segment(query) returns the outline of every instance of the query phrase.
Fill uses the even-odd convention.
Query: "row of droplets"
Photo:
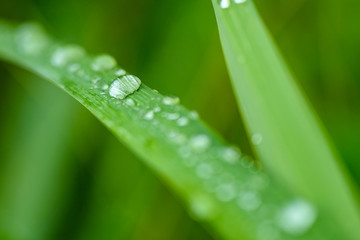
[[[219,3],[220,7],[224,9],[229,8],[231,6],[231,2],[235,3],[236,4],[243,4],[247,2],[249,0],[220,0]]]
[[[90,65],[90,69],[97,73],[115,70],[114,77],[110,85],[103,79],[100,76],[92,79],[93,88],[100,88],[103,90],[108,90],[109,96],[119,99],[123,99],[138,89],[141,85],[141,81],[137,76],[129,75],[122,69],[116,68],[117,64],[116,60],[112,56],[105,54],[94,57]],[[18,27],[15,37],[15,43],[16,41],[18,50],[27,55],[37,55],[42,53],[49,45],[49,40],[41,26],[34,23],[26,23]],[[81,46],[75,45],[69,45],[65,46],[57,46],[51,55],[50,61],[53,66],[58,68],[65,69],[71,74],[75,73],[82,77],[92,78],[90,76],[86,75],[84,70],[78,61],[86,57],[86,51]]]

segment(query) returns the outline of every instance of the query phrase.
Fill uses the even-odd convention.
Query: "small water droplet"
[[[162,109],[158,106],[154,107],[153,111],[156,113],[160,112],[161,110]]]
[[[211,142],[208,136],[204,134],[200,134],[193,136],[190,140],[190,145],[193,150],[198,152],[202,152],[204,151],[210,146]]]
[[[234,3],[238,4],[242,4],[248,1],[246,0],[234,0]]]
[[[115,97],[113,98],[123,99],[130,94],[131,94],[139,88],[141,84],[141,80],[135,76],[131,75],[126,75],[121,77],[114,80],[111,85],[110,88],[109,92],[110,96]]]
[[[179,104],[180,100],[178,97],[173,97],[167,96],[163,98],[163,104],[171,106],[174,105]]]
[[[199,116],[198,112],[194,111],[190,111],[189,114],[189,118],[195,120],[199,118]]]
[[[196,168],[196,173],[198,177],[203,179],[207,179],[211,178],[211,177],[213,173],[213,168],[210,164],[206,163],[200,163]]]
[[[181,117],[181,118],[177,120],[177,125],[180,126],[186,126],[189,122],[189,120],[185,117]]]
[[[51,58],[51,64],[54,66],[59,67],[64,66],[70,62],[71,61],[81,58],[85,56],[85,51],[81,46],[75,45],[70,45],[66,46],[62,46],[57,48],[54,52]]]
[[[239,150],[233,147],[225,147],[220,150],[219,154],[224,160],[225,161],[232,164],[237,162],[240,158],[241,154]]]
[[[183,144],[185,143],[187,139],[186,136],[180,133],[173,131],[172,131],[168,133],[168,138],[169,136],[170,141],[176,144]]]
[[[181,116],[177,113],[164,113],[164,116],[169,120],[175,120],[179,118]]]
[[[230,0],[220,0],[220,4],[219,2],[220,6],[220,8],[221,8],[225,9],[230,7]]]
[[[126,105],[131,106],[132,106],[132,107],[136,105],[135,101],[133,99],[129,98],[128,98],[124,100]]]
[[[193,213],[196,218],[203,220],[209,220],[215,217],[215,206],[213,202],[209,197],[205,196],[202,194],[196,194],[191,198],[190,203],[190,208],[192,215]]]
[[[93,61],[91,66],[94,71],[102,71],[109,70],[115,67],[117,63],[116,62],[116,61],[112,56],[104,54],[105,55],[100,55],[96,57],[95,58]]]
[[[144,115],[144,119],[148,120],[152,120],[154,117],[154,112],[153,111],[149,111]]]
[[[240,208],[244,209],[246,211],[251,211],[255,210],[260,207],[261,203],[261,200],[259,195],[258,194],[258,193],[251,191],[243,191],[245,192],[241,192],[239,197],[238,198],[237,202]]]
[[[73,73],[79,70],[80,70],[81,67],[80,64],[74,63],[72,64],[70,64],[68,68],[68,72]]]
[[[49,40],[44,30],[41,25],[34,23],[26,23],[21,25],[16,29],[15,40],[16,41],[18,50],[26,54],[30,54],[35,55],[33,54],[38,54],[44,50],[48,44]]]
[[[288,204],[283,208],[279,214],[278,219],[278,226],[284,231],[290,234],[296,235],[300,235],[305,233],[314,223],[317,217],[317,212],[311,204],[304,200],[300,199],[296,199]]]
[[[116,71],[115,74],[116,76],[120,77],[124,75],[126,75],[126,71],[122,69],[120,69]]]
[[[259,145],[261,144],[263,140],[263,136],[259,133],[256,133],[252,135],[251,140],[254,145]]]
[[[230,201],[234,199],[236,195],[236,191],[234,185],[229,183],[225,184],[221,184],[221,185],[217,187],[216,191],[216,195],[219,200],[225,202],[226,202]]]

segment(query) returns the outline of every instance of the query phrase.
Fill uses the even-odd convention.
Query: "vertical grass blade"
[[[318,119],[278,53],[258,14],[252,1],[224,1],[212,0],[216,15],[225,56],[240,109],[243,115],[257,154],[271,172],[297,193],[307,196],[332,215],[333,219],[347,231],[348,235],[355,239],[360,239],[360,223],[358,203],[352,188],[352,183],[342,164],[338,159]]]

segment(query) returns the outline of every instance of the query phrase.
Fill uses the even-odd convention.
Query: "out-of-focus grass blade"
[[[199,119],[196,113],[188,110],[179,104],[179,99],[162,95],[143,84],[123,100],[110,96],[108,86],[118,79],[119,71],[122,75],[125,71],[116,66],[115,61],[110,56],[98,58],[89,57],[80,47],[69,46],[65,48],[49,38],[38,25],[27,23],[16,28],[6,23],[0,23],[0,57],[23,67],[46,78],[75,98],[85,106],[123,142],[136,153],[155,171],[187,202],[190,210],[195,217],[211,226],[225,239],[257,239],[272,238],[292,240],[298,239],[317,240],[324,236],[328,239],[338,239],[343,235],[341,229],[334,228],[332,221],[327,214],[318,210],[305,200],[295,199],[265,174],[257,171],[238,151],[228,145]]]
[[[17,240],[48,239],[54,233],[61,211],[66,204],[65,197],[74,164],[67,156],[69,146],[72,135],[72,122],[74,117],[70,99],[46,85],[34,82],[35,97],[25,94],[17,123],[12,124],[12,129],[14,135],[10,150],[5,159],[5,167],[1,169],[0,200],[0,239]]]
[[[360,239],[360,222],[357,198],[353,192],[352,182],[329,142],[325,133],[314,112],[309,105],[274,46],[256,10],[252,1],[224,1],[213,0],[223,47],[235,92],[237,96],[240,109],[242,113],[257,154],[268,169],[296,193],[307,196],[332,215],[334,220],[345,229],[350,237]]]

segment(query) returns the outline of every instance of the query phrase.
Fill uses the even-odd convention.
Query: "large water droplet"
[[[81,58],[85,56],[85,50],[81,47],[77,45],[70,45],[66,46],[58,47],[54,52],[51,58],[51,61],[52,65],[57,66],[63,66],[67,64],[71,61]]]
[[[126,75],[121,77],[114,80],[111,85],[110,88],[109,92],[110,96],[115,97],[113,98],[123,99],[130,94],[131,94],[139,88],[141,84],[141,80],[135,76],[131,75]]]
[[[260,207],[261,203],[261,200],[259,195],[258,194],[258,193],[251,191],[243,191],[245,192],[241,192],[239,197],[238,198],[237,202],[240,208],[244,209],[246,211],[252,211]]]
[[[219,1],[220,8],[221,8],[225,9],[230,7],[230,0],[220,0],[220,3]]]
[[[208,136],[204,134],[200,134],[193,136],[190,140],[190,144],[191,148],[195,151],[200,152],[204,151],[210,146],[211,142]]]
[[[46,35],[44,30],[43,29],[39,24],[33,23],[26,23],[19,26],[16,31],[15,38],[15,42],[16,40],[18,50],[26,54],[32,55],[34,54],[38,54],[44,50],[48,44],[49,40]]]
[[[306,201],[298,199],[291,202],[284,207],[279,214],[278,219],[278,224],[281,229],[286,232],[290,234],[297,235],[301,235],[308,231],[309,229],[314,223],[317,217],[317,212],[315,208],[311,204]]]
[[[102,71],[109,70],[115,67],[117,63],[116,64],[116,60],[111,56],[106,54],[102,55],[100,55],[96,57],[95,58],[93,61],[91,66],[94,71]]]

